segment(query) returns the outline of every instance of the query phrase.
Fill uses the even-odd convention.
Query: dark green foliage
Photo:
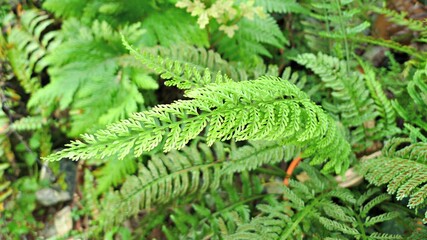
[[[378,195],[378,190],[369,191],[358,197],[354,195],[348,190],[334,187],[334,184],[307,165],[302,165],[302,168],[307,171],[310,179],[303,183],[291,181],[290,188],[283,188],[283,196],[284,200],[271,201],[266,204],[258,204],[257,209],[261,212],[247,223],[240,224],[236,232],[228,235],[224,239],[301,239],[303,236],[315,239],[324,239],[328,238],[343,239],[379,239],[375,237],[380,235],[385,239],[402,239],[400,235],[386,234],[381,234],[374,231],[372,227],[376,224],[395,219],[403,213],[396,212],[389,212],[376,216],[372,216],[369,212],[375,207],[389,198],[386,194]]]
[[[263,56],[272,57],[271,53],[266,49],[265,45],[269,45],[281,49],[284,45],[288,44],[288,42],[279,29],[273,18],[268,17],[264,19],[256,18],[253,20],[248,20],[244,19],[237,24],[240,30],[231,38],[222,35],[216,36],[218,39],[218,52],[222,53],[228,59],[236,61],[243,61],[249,63],[253,62],[257,63],[261,62],[259,56]]]
[[[120,61],[126,53],[121,43],[119,32],[113,30],[106,22],[94,22],[91,28],[83,26],[73,19],[63,23],[63,35],[64,43],[48,56],[47,61],[53,66],[48,70],[52,80],[50,84],[34,94],[29,102],[29,106],[33,108],[44,108],[49,112],[54,110],[56,106],[60,110],[69,109],[72,124],[68,134],[73,136],[121,119],[138,110],[145,100],[139,91],[140,88],[147,89],[157,89],[157,83],[141,69],[127,66]],[[143,32],[138,23],[120,30],[133,42],[137,42]]]
[[[362,170],[368,181],[376,185],[388,184],[387,187],[387,192],[390,194],[397,194],[397,199],[400,200],[409,197],[408,208],[421,208],[426,206],[427,188],[426,164],[427,154],[427,144],[422,142],[417,143],[413,143],[408,139],[392,139],[383,150],[383,156],[373,160],[368,161],[362,165]],[[399,146],[405,143],[411,143],[410,145],[398,150]],[[427,223],[427,214],[423,221]]]
[[[427,9],[415,1],[324,0],[320,1],[270,0],[46,0],[42,1],[10,1],[0,8],[0,186],[0,238],[155,239],[426,239],[426,183],[427,135],[426,31],[422,19]],[[45,206],[39,196],[46,190],[70,193],[71,199]],[[408,42],[396,41],[403,33]]]
[[[47,14],[41,11],[33,10],[29,10],[22,14],[19,19],[20,28],[13,28],[7,36],[7,42],[12,46],[7,52],[7,56],[13,70],[20,83],[27,93],[33,93],[40,88],[41,80],[39,76],[32,73],[40,74],[50,63],[46,60],[46,55],[53,51],[61,42],[61,38],[58,36],[58,31],[52,31],[42,35],[54,22]]]

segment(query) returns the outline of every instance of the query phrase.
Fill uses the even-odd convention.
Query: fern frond
[[[198,27],[195,19],[185,12],[184,10],[174,8],[163,12],[154,12],[147,17],[142,23],[142,27],[147,30],[146,39],[147,45],[151,46],[159,44],[163,46],[172,46],[176,44],[184,44],[195,45],[199,47],[207,47],[209,44],[207,31]]]
[[[216,154],[218,159],[214,159],[214,154],[205,144],[200,144],[185,148],[181,152],[173,151],[165,155],[161,154],[153,156],[146,166],[140,166],[138,176],[129,176],[118,194],[108,204],[119,211],[110,211],[107,218],[114,222],[120,222],[123,218],[134,215],[142,209],[148,209],[154,205],[164,204],[179,197],[191,195],[197,191],[199,193],[218,188],[221,176],[220,172],[221,162],[225,160],[223,155],[220,149],[222,145],[218,145]]]
[[[101,194],[107,191],[110,187],[114,186],[118,186],[119,184],[123,183],[126,177],[136,172],[137,168],[137,164],[135,159],[131,158],[125,158],[120,161],[112,160],[114,159],[107,160],[105,166],[104,166],[95,172],[96,179],[97,185],[96,190],[97,194]]]
[[[212,73],[206,68],[202,68],[199,66],[192,63],[182,62],[158,56],[148,51],[140,53],[131,47],[122,35],[122,40],[124,45],[136,59],[140,60],[143,64],[154,71],[167,81],[164,83],[168,86],[175,86],[181,89],[189,89],[198,87],[202,87],[212,82],[219,83],[233,81],[228,76],[219,72],[217,73]]]
[[[385,94],[379,81],[376,80],[375,72],[371,67],[359,60],[359,63],[362,67],[364,71],[364,78],[367,86],[370,92],[370,94],[375,103],[376,108],[378,113],[381,118],[376,127],[380,134],[386,134],[391,135],[399,131],[396,126],[396,114],[391,102]]]
[[[368,238],[367,233],[371,233],[372,236],[381,237],[385,239],[402,239],[402,236],[385,233],[373,233],[374,228],[371,227],[382,222],[391,220],[401,216],[401,212],[387,212],[378,216],[364,215],[363,211],[367,212],[380,203],[377,199],[382,199],[375,196],[378,191],[371,191],[367,194],[360,197],[360,199],[355,199],[354,194],[347,190],[334,187],[336,183],[331,182],[311,167],[303,163],[301,167],[306,170],[309,176],[308,180],[303,183],[291,181],[291,188],[284,188],[283,195],[286,201],[271,201],[268,205],[260,204],[256,207],[260,210],[250,222],[240,224],[236,232],[226,235],[225,239],[301,239],[303,236],[307,238],[332,239],[361,239]],[[390,198],[387,194],[383,194],[387,197]]]
[[[408,55],[418,59],[424,59],[425,57],[425,53],[419,51],[415,48],[409,45],[403,45],[395,41],[378,38],[371,37],[371,36],[358,35],[356,36],[350,36],[349,39],[354,42],[359,43],[367,43],[392,49],[396,51],[408,54]],[[323,36],[333,38],[338,39],[342,37],[332,34],[328,34],[330,35],[325,35]]]
[[[79,17],[83,14],[85,7],[87,3],[86,1],[76,0],[67,0],[63,1],[53,0],[47,0],[43,2],[43,7],[48,10],[54,12],[57,17],[62,17],[66,18],[73,17]]]
[[[367,135],[367,130],[364,126],[364,122],[374,119],[377,114],[372,100],[369,96],[369,92],[364,83],[362,76],[354,72],[351,73],[347,71],[346,63],[334,57],[329,56],[319,52],[317,55],[311,54],[300,54],[295,60],[300,64],[305,66],[313,71],[320,76],[326,87],[332,90],[332,95],[335,99],[337,105],[332,111],[340,114],[344,125],[348,127],[355,127],[361,130],[357,131],[356,129],[355,134],[360,131],[362,135]]]
[[[61,110],[69,110],[71,121],[71,130],[67,132],[71,137],[85,132],[96,129],[109,123],[117,121],[126,117],[131,113],[140,110],[144,99],[139,90],[142,85],[146,89],[153,89],[158,84],[139,68],[122,66],[120,59],[127,51],[121,44],[120,34],[105,22],[95,21],[90,28],[85,26],[74,19],[63,23],[62,30],[64,41],[55,51],[45,59],[52,65],[48,71],[51,78],[51,82],[31,96],[28,106],[32,109],[40,108],[46,111],[46,116],[57,108]],[[125,35],[133,42],[137,42],[143,32],[138,24],[122,27],[120,32]]]
[[[267,75],[278,76],[277,66],[272,65],[266,66],[262,64],[246,69],[241,66],[241,64],[233,62],[229,62],[223,59],[220,54],[212,50],[207,50],[203,48],[194,47],[189,45],[176,45],[167,48],[165,47],[159,46],[143,49],[143,53],[133,53],[133,55],[140,55],[135,58],[141,59],[148,58],[148,55],[153,55],[152,59],[158,56],[162,58],[165,64],[168,60],[172,60],[174,65],[180,64],[182,69],[184,69],[191,66],[197,68],[201,75],[203,75],[203,71],[208,68],[212,74],[211,78],[211,82],[215,80],[217,74],[223,73],[228,76],[228,77],[237,81],[243,81],[257,78],[263,75]],[[165,83],[169,86],[172,85],[176,85],[178,87],[183,88],[179,81],[175,84],[173,82],[179,79],[170,79]],[[156,72],[158,75],[164,72]],[[164,66],[170,68],[173,66]],[[197,85],[196,81],[193,85]],[[130,60],[134,62],[134,59]]]
[[[285,13],[308,13],[308,10],[306,9],[302,6],[295,0],[286,1],[276,0],[271,0],[267,1],[261,0],[255,0],[255,5],[263,7],[263,8],[266,12]]]
[[[314,154],[313,164],[319,164],[330,161],[324,168],[326,172],[335,169],[339,173],[349,166],[349,147],[332,119],[308,99],[306,95],[287,81],[272,77],[263,77],[255,81],[233,82],[218,84],[211,84],[204,87],[188,91],[186,95],[193,99],[178,101],[169,105],[160,105],[149,111],[137,113],[131,118],[109,126],[106,130],[101,130],[92,135],[88,134],[82,136],[83,141],[77,140],[68,145],[69,148],[50,156],[45,160],[58,160],[65,157],[75,160],[116,156],[121,159],[132,153],[136,156],[152,150],[164,142],[163,150],[168,151],[181,148],[190,140],[196,137],[206,128],[207,142],[211,144],[216,141],[234,139],[238,141],[249,140],[278,140],[286,144],[301,146],[307,146],[308,142],[312,143],[305,153],[308,157]]]
[[[56,48],[61,41],[57,31],[51,31],[47,33],[44,33],[47,29],[53,25],[54,21],[44,12],[35,10],[29,10],[24,12],[20,17],[20,26],[13,27],[7,38],[8,43],[12,46],[7,52],[8,58],[16,76],[27,93],[33,93],[40,88],[41,82],[38,76],[34,76],[33,72],[39,74],[43,69],[49,65],[45,57]]]
[[[427,169],[426,163],[427,143],[413,143],[410,145],[399,150],[395,149],[403,143],[411,142],[407,139],[392,139],[383,150],[385,156],[364,162],[362,165],[362,172],[368,181],[376,185],[388,184],[388,194],[397,194],[397,199],[400,200],[409,196],[408,208],[419,208],[426,205],[427,191],[427,177],[425,173]]]
[[[239,29],[233,37],[234,38],[219,36],[213,41],[218,41],[217,51],[223,55],[228,60],[244,62],[249,65],[258,64],[260,61],[260,56],[272,57],[271,53],[268,50],[265,45],[269,46],[273,46],[281,49],[288,44],[288,41],[280,30],[275,20],[270,16],[264,19],[258,18],[251,20],[243,19],[237,24]]]
[[[15,130],[20,131],[32,131],[37,130],[42,128],[43,122],[43,118],[40,116],[27,116],[29,117],[25,117],[13,122],[13,123],[10,127]]]
[[[250,178],[248,172],[244,172],[238,177],[234,177],[227,181],[223,181],[220,188],[206,193],[197,203],[193,203],[190,210],[183,208],[176,209],[170,217],[175,226],[171,227],[163,226],[162,230],[171,238],[182,238],[201,239],[207,236],[212,236],[212,239],[219,239],[224,229],[221,225],[226,225],[226,231],[235,231],[239,223],[244,222],[248,222],[250,218],[250,204],[254,202],[268,202],[268,199],[276,197],[275,194],[271,194],[263,192],[263,187],[258,177]]]
[[[425,30],[425,26],[424,22],[410,17],[408,17],[408,13],[404,11],[400,12],[397,12],[388,8],[380,8],[375,6],[371,6],[369,7],[373,12],[384,15],[387,19],[388,21],[392,22],[401,26],[404,26],[413,31],[423,31]]]

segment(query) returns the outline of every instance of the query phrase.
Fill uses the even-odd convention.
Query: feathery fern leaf
[[[255,0],[255,5],[263,7],[264,10],[268,12],[283,13],[308,13],[308,10],[306,9],[302,6],[295,0],[281,1],[283,0],[271,0],[267,1],[261,0]]]
[[[252,20],[243,19],[237,24],[239,29],[233,37],[231,38],[220,35],[213,38],[214,41],[218,41],[217,51],[223,55],[227,59],[234,61],[246,62],[248,65],[259,64],[260,60],[260,56],[272,57],[271,53],[268,50],[265,45],[273,46],[277,48],[282,49],[288,44],[288,40],[284,36],[280,30],[275,20],[271,17],[264,18],[266,19],[256,18]]]
[[[393,139],[383,149],[384,156],[364,162],[362,165],[361,170],[367,180],[373,184],[378,185],[388,184],[388,194],[395,194],[398,200],[409,197],[408,208],[420,208],[426,206],[427,192],[427,177],[426,173],[427,169],[426,161],[427,157],[427,143],[413,143],[408,139]],[[412,144],[401,149],[397,149],[400,145],[410,143]],[[424,221],[427,222],[427,215]]]
[[[302,237],[326,239],[327,237],[339,239],[375,239],[379,238],[388,239],[402,239],[402,236],[385,233],[374,232],[372,226],[401,216],[400,212],[389,212],[376,216],[372,216],[370,212],[374,207],[378,207],[380,203],[390,199],[387,194],[378,195],[378,191],[369,191],[357,198],[348,190],[335,187],[335,183],[320,175],[317,171],[305,164],[301,164],[302,168],[307,171],[309,178],[305,183],[291,181],[290,188],[284,188],[284,192],[283,196],[286,200],[272,202],[268,205],[260,204],[257,207],[261,213],[256,215],[250,222],[244,223],[239,226],[236,232],[225,237],[225,239],[301,239]]]
[[[423,69],[417,70],[414,75],[412,80],[407,84],[407,91],[412,101],[404,103],[412,107],[406,107],[408,106],[403,107],[399,101],[393,101],[392,103],[399,115],[407,121],[420,127],[425,130],[427,130],[427,124],[423,114],[418,114],[421,112],[427,107],[427,83],[425,79],[427,75],[427,66]],[[409,108],[412,111],[408,111]]]
[[[216,141],[234,139],[238,141],[249,140],[278,140],[286,144],[301,146],[309,146],[305,152],[306,157],[314,155],[313,164],[329,163],[324,166],[325,172],[333,169],[337,172],[341,172],[349,166],[349,146],[332,119],[319,107],[311,102],[306,95],[288,81],[272,77],[263,77],[257,80],[241,82],[231,82],[220,84],[210,84],[204,87],[188,91],[185,96],[193,99],[178,101],[169,105],[160,105],[149,111],[137,113],[131,118],[109,126],[106,130],[101,130],[93,134],[82,135],[83,141],[78,140],[71,143],[68,148],[50,156],[45,160],[58,160],[65,157],[75,160],[116,156],[121,159],[130,154],[138,156],[161,145],[164,151],[182,148],[187,142],[196,137],[206,128],[207,142],[211,144]]]
[[[305,66],[313,71],[320,76],[321,80],[325,83],[325,87],[332,89],[332,95],[334,98],[337,106],[333,109],[327,109],[333,112],[340,114],[344,125],[348,127],[354,127],[358,128],[353,135],[359,133],[363,135],[367,135],[367,130],[364,126],[364,123],[375,118],[377,114],[372,100],[369,96],[369,92],[364,83],[362,76],[356,72],[349,73],[346,69],[346,63],[336,58],[320,53],[317,56],[310,53],[308,54],[300,54],[295,60],[300,64]],[[361,137],[359,136],[355,136],[356,139]],[[334,105],[328,104],[329,107]]]
[[[165,65],[170,60],[174,62],[173,65],[181,64],[181,68],[185,69],[185,65],[195,67],[199,70],[200,74],[203,75],[203,71],[207,68],[212,72],[214,76],[211,76],[211,80],[215,80],[216,73],[222,72],[232,79],[239,81],[243,81],[251,79],[255,79],[263,75],[267,75],[278,76],[278,71],[277,66],[271,65],[267,67],[263,64],[260,64],[245,70],[239,63],[233,62],[229,62],[223,59],[220,54],[212,50],[207,50],[203,48],[198,48],[191,46],[182,44],[177,46],[165,47],[159,46],[143,49],[142,53],[136,53],[132,51],[131,52],[136,58],[141,60],[145,64],[149,58],[153,59],[159,56],[163,59]],[[171,79],[165,83],[168,85],[176,85],[182,88],[182,85],[178,83],[174,84]],[[166,67],[172,69],[172,65]],[[164,72],[157,72],[157,74],[161,74]],[[125,46],[128,45],[124,41]]]
[[[52,26],[54,22],[48,15],[43,12],[35,10],[29,10],[24,12],[20,17],[20,27],[14,26],[7,37],[8,42],[12,47],[7,52],[8,58],[16,76],[27,93],[32,93],[39,89],[41,84],[41,81],[38,76],[34,76],[33,73],[39,73],[50,64],[46,60],[46,56],[56,48],[61,41],[57,31],[51,31],[47,33],[44,33],[48,28]]]
[[[115,222],[119,222],[124,218],[134,215],[142,209],[149,209],[155,205],[164,204],[179,197],[190,195],[196,192],[201,193],[209,190],[218,188],[221,176],[220,172],[221,162],[225,160],[225,156],[221,144],[218,144],[215,152],[217,159],[214,158],[214,153],[204,144],[184,148],[181,152],[173,151],[166,155],[158,154],[153,156],[146,166],[140,166],[138,176],[129,176],[119,192],[108,204],[118,211],[109,211],[107,219]]]
[[[65,42],[48,56],[47,60],[51,65],[48,71],[51,77],[51,82],[32,96],[28,104],[32,109],[39,108],[46,109],[48,114],[57,108],[70,111],[71,123],[71,129],[67,134],[74,136],[126,117],[131,113],[139,110],[144,100],[142,95],[139,91],[140,85],[150,89],[156,88],[156,83],[147,75],[142,70],[132,67],[123,66],[120,59],[127,52],[121,44],[121,39],[118,32],[105,22],[95,21],[91,28],[83,26],[75,20],[70,20],[63,23],[62,32]],[[137,24],[122,28],[122,33],[128,37],[132,42],[137,42],[143,32]],[[142,84],[143,80],[155,83],[153,84]]]
[[[276,197],[275,194],[263,193],[263,187],[258,177],[250,178],[248,172],[243,172],[239,177],[231,178],[227,181],[223,181],[219,189],[214,190],[204,194],[204,196],[197,203],[193,203],[191,209],[179,208],[173,211],[170,217],[175,226],[171,227],[164,226],[163,230],[169,238],[192,239],[201,239],[207,236],[212,236],[212,239],[220,239],[223,230],[223,225],[227,225],[227,231],[232,231],[236,229],[239,222],[249,222],[250,212],[249,204],[255,201],[260,202],[268,202],[268,199]]]
[[[15,130],[18,131],[32,131],[36,130],[41,129],[43,124],[43,120],[41,116],[28,116],[30,117],[25,117],[20,119],[13,122],[10,127]]]
[[[367,86],[370,92],[370,94],[375,103],[376,109],[381,119],[377,124],[376,128],[378,133],[375,135],[379,137],[385,134],[392,135],[400,130],[396,126],[396,114],[391,102],[385,94],[379,81],[376,80],[376,76],[374,71],[371,66],[369,66],[365,63],[363,63],[360,59],[359,63],[362,67],[364,71],[364,78]]]
[[[206,68],[203,68],[193,63],[189,63],[171,59],[155,55],[157,52],[143,51],[145,52],[140,53],[131,47],[122,35],[122,40],[124,45],[136,59],[140,60],[143,64],[154,71],[155,73],[160,75],[163,79],[168,80],[164,83],[168,86],[175,86],[181,89],[188,89],[205,86],[206,85],[213,82],[219,83],[233,81],[228,76],[218,71],[218,73],[213,73]]]
[[[170,9],[164,12],[154,12],[151,14],[143,21],[142,26],[148,33],[143,37],[147,45],[152,46],[158,44],[165,46],[171,46],[177,44],[182,44],[184,43],[201,47],[209,45],[208,34],[206,30],[198,27],[195,19],[188,14],[184,10],[178,9]]]

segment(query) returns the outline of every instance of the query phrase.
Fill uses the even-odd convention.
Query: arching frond
[[[330,161],[324,168],[326,172],[333,169],[339,173],[349,166],[349,147],[332,119],[323,112],[321,108],[312,103],[303,92],[287,81],[271,77],[263,77],[257,80],[241,82],[231,82],[219,84],[212,84],[189,91],[185,94],[192,100],[181,100],[169,105],[160,105],[149,111],[138,113],[131,118],[109,126],[106,130],[101,130],[92,135],[88,134],[82,136],[83,141],[75,141],[70,144],[69,148],[50,156],[46,160],[58,160],[65,157],[75,160],[116,156],[121,159],[130,154],[137,156],[152,150],[160,145],[166,151],[182,148],[188,141],[196,137],[206,128],[207,141],[211,144],[216,141],[234,139],[238,141],[249,140],[273,140],[280,141],[284,144],[292,144],[298,146],[306,146],[311,143],[305,152],[306,156],[314,155],[313,164],[319,164]]]

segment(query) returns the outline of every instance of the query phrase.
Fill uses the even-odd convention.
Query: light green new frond
[[[223,59],[220,54],[214,51],[182,44],[183,45],[177,45],[166,48],[167,47],[158,46],[150,48],[145,48],[141,51],[145,53],[136,53],[132,51],[133,55],[137,55],[137,58],[144,62],[148,62],[143,60],[145,58],[150,58],[156,61],[154,56],[160,56],[164,61],[156,60],[163,65],[170,60],[174,62],[173,65],[181,65],[183,69],[192,67],[194,72],[197,68],[201,76],[207,67],[211,73],[211,82],[215,81],[216,75],[222,73],[232,79],[238,81],[243,81],[253,79],[255,79],[264,75],[269,75],[278,76],[278,71],[277,66],[273,65],[266,66],[262,64],[246,69],[242,67],[239,63],[233,62],[229,62]],[[181,88],[185,87],[185,85],[180,83],[187,80],[184,79],[176,78],[174,79],[168,79],[165,84],[169,86],[171,85],[175,85]],[[201,86],[202,83],[198,84],[195,82],[193,85]],[[173,66],[164,66],[167,68],[171,68]],[[161,75],[162,72],[155,72]],[[130,61],[134,61],[133,57]],[[151,57],[148,55],[154,55]]]
[[[426,161],[427,147],[427,143],[413,143],[410,145],[399,150],[395,149],[402,144],[409,141],[406,139],[394,139],[383,149],[384,156],[367,161],[362,164],[362,172],[368,181],[376,185],[380,185],[387,184],[389,194],[395,194],[398,200],[409,197],[408,208],[419,208],[426,205],[427,193],[427,174],[426,176],[427,168]]]
[[[216,141],[234,139],[238,141],[249,140],[275,140],[287,144],[299,146],[309,146],[311,155],[315,156],[315,165],[328,161],[332,162],[324,167],[325,171],[335,170],[339,172],[345,170],[349,164],[349,155],[350,147],[339,132],[333,120],[318,106],[312,103],[303,92],[287,81],[279,78],[269,77],[263,77],[258,80],[217,84],[210,84],[202,88],[190,90],[185,94],[192,100],[183,100],[167,105],[160,105],[149,111],[137,113],[131,118],[109,126],[104,130],[100,130],[93,134],[82,135],[82,141],[78,140],[68,144],[68,148],[50,156],[45,160],[58,160],[65,157],[75,160],[116,156],[121,159],[130,154],[138,156],[159,146],[165,151],[182,148],[188,142],[196,137],[206,128],[207,143],[211,144]]]
[[[140,60],[144,65],[166,80],[165,84],[168,86],[175,86],[181,89],[189,89],[203,86],[213,82],[220,83],[233,81],[228,76],[219,72],[217,73],[213,73],[205,67],[201,67],[193,63],[179,61],[169,58],[165,58],[149,51],[145,51],[141,53],[132,48],[122,35],[122,40],[124,45],[136,59]],[[221,59],[216,56],[216,59],[223,64]]]
[[[44,32],[53,25],[54,21],[44,12],[33,10],[27,10],[29,11],[24,11],[20,18],[20,26],[13,27],[7,37],[8,42],[12,47],[7,50],[8,59],[16,76],[27,93],[33,93],[40,88],[41,81],[37,75],[35,77],[33,73],[41,73],[43,69],[49,65],[45,58],[60,42],[57,31],[52,31],[42,34]]]
[[[369,96],[369,92],[365,84],[361,75],[356,72],[348,72],[346,69],[346,63],[336,58],[320,53],[316,55],[309,53],[299,55],[295,60],[300,64],[305,66],[313,71],[318,75],[324,83],[326,88],[330,88],[337,105],[334,109],[330,109],[331,111],[341,115],[341,118],[345,126],[356,127],[361,128],[362,135],[366,135],[366,130],[364,127],[363,123],[376,117],[376,113],[372,99]]]

